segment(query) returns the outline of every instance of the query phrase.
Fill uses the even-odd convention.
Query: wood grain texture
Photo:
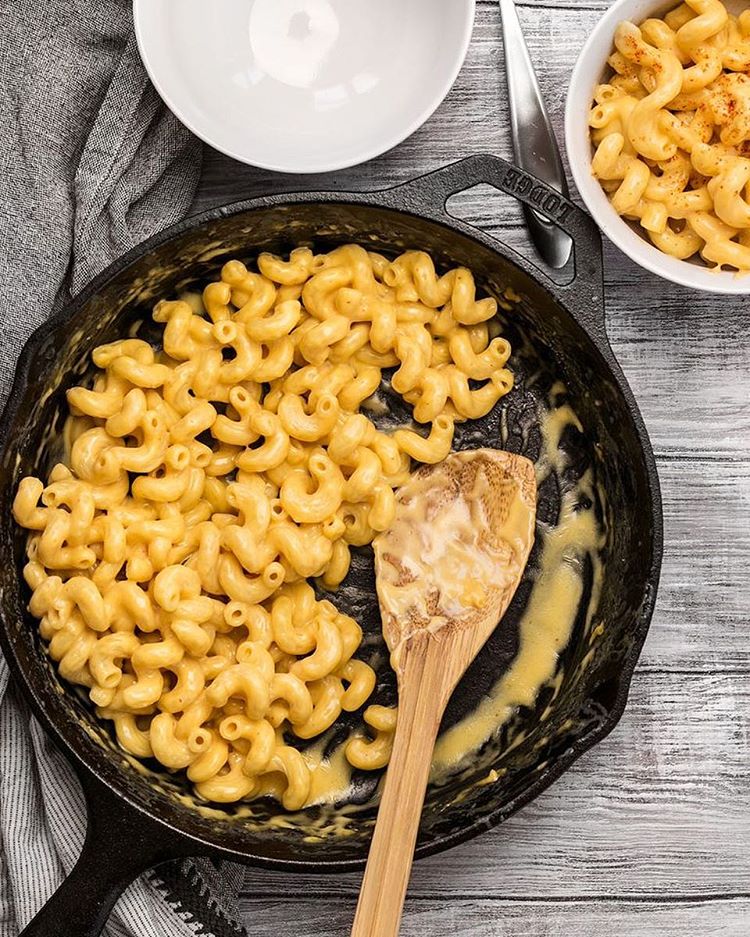
[[[535,902],[531,900],[507,901],[478,900],[452,901],[430,898],[408,901],[401,932],[402,937],[454,937],[465,934],[477,937],[600,937],[608,933],[621,937],[672,937],[684,934],[695,934],[701,937],[746,937],[750,908],[750,898],[740,898],[721,901],[673,902],[580,901],[576,899],[558,903]],[[341,937],[345,934],[354,901],[331,896],[323,901],[303,896],[291,900],[259,899],[245,898],[243,905],[249,937],[294,933],[300,937]]]
[[[459,640],[466,635],[466,629],[452,631],[445,642],[439,642],[428,632],[418,633],[405,643],[400,652],[399,683],[399,712],[390,764],[387,772],[366,869],[362,880],[351,937],[394,937],[398,934],[434,747],[440,722],[451,691],[474,656],[466,653],[462,661],[457,652],[464,646],[469,652],[470,644]],[[452,667],[445,668],[446,657],[451,659]]]
[[[750,672],[750,464],[746,461],[711,460],[703,462],[703,457],[658,459],[664,509],[665,543],[661,581],[654,618],[641,658],[641,666],[675,672]]]
[[[406,906],[403,934],[550,937],[597,937],[610,932],[621,937],[747,937],[750,932],[750,405],[750,298],[701,295],[650,276],[605,243],[607,325],[611,342],[640,404],[658,458],[665,508],[665,557],[657,608],[625,716],[616,731],[540,798],[501,827],[451,851],[416,864]],[[240,165],[208,149],[197,209],[273,191],[383,188],[477,151],[511,157],[499,21],[495,2],[480,1],[470,54],[453,89],[431,120],[401,146],[364,166],[323,176],[280,176]],[[251,869],[246,881],[245,914],[249,935],[293,932],[302,937],[346,934],[353,912],[360,876],[291,876]],[[578,51],[610,0],[521,0],[520,16],[543,92],[560,140],[568,79]],[[529,251],[519,208],[506,197],[481,186],[450,201],[450,210],[524,253]]]

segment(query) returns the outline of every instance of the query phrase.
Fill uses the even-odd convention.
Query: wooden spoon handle
[[[439,643],[426,633],[415,637],[403,651],[400,672],[399,712],[390,767],[386,775],[381,802],[352,930],[352,937],[393,937],[398,934],[435,742],[443,712],[452,687],[445,688],[445,661]]]

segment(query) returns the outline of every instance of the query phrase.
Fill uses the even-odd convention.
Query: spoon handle
[[[376,824],[352,930],[351,937],[393,937],[398,934],[435,742],[441,717],[453,686],[446,687],[445,649],[430,634],[416,635],[404,648],[399,673],[399,710],[392,755],[386,776]]]
[[[514,0],[499,0],[502,24],[507,82],[511,121],[511,132],[515,161],[519,167],[535,175],[566,196],[568,189],[559,150],[545,105],[538,84],[521,28]],[[572,246],[570,237],[531,207],[524,206],[525,220],[531,239],[543,260],[552,268],[561,268],[568,262]]]

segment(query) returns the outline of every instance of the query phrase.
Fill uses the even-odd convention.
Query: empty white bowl
[[[661,16],[678,5],[678,0],[616,0],[594,28],[584,46],[573,72],[568,92],[565,123],[566,145],[570,166],[577,188],[589,211],[605,235],[624,253],[641,266],[658,275],[679,284],[701,290],[729,294],[750,294],[750,276],[729,271],[716,271],[705,265],[700,259],[680,260],[663,253],[642,235],[637,225],[621,218],[612,206],[591,169],[592,149],[589,136],[588,115],[593,105],[594,87],[603,81],[608,72],[607,59],[613,50],[615,30],[621,21],[629,20],[638,24],[653,16]],[[726,6],[735,13],[746,7],[746,0],[724,0]]]
[[[169,108],[194,133],[215,148],[243,162],[271,170],[294,173],[329,171],[355,165],[385,152],[416,130],[434,112],[456,79],[471,38],[475,0],[134,0],[134,19],[140,53],[153,83]]]

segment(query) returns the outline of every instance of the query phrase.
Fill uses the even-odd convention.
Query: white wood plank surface
[[[404,935],[502,935],[600,937],[608,931],[621,937],[748,937],[750,933],[750,405],[750,300],[697,294],[653,278],[605,244],[605,272],[608,334],[641,406],[659,462],[665,509],[665,557],[657,608],[623,721],[615,732],[534,803],[497,830],[416,865],[403,930]],[[499,19],[495,3],[480,0],[470,54],[452,91],[430,121],[401,146],[366,165],[329,176],[281,176],[243,166],[208,149],[196,210],[268,192],[335,188],[339,190],[386,187],[473,152],[488,151],[511,157]],[[349,931],[358,876],[290,876],[251,869],[246,879],[245,918],[249,934],[344,935]],[[518,4],[529,47],[560,140],[568,77],[585,37],[611,0],[524,0]],[[517,206],[483,187],[451,201],[451,210],[522,250],[528,250]]]
[[[568,901],[551,904],[535,901],[442,901],[438,897],[424,900],[408,899],[401,933],[403,937],[453,937],[457,934],[470,934],[474,937],[590,937],[612,934],[622,937],[670,937],[675,934],[698,934],[702,937],[746,937],[750,903],[747,898],[734,898],[724,901],[707,901],[663,903],[647,901]],[[354,899],[320,901],[302,896],[291,901],[259,900],[246,899],[243,906],[250,936],[299,933],[298,927],[291,931],[289,921],[304,921],[304,934],[314,934],[318,937],[342,937],[347,934],[354,908]]]
[[[747,461],[708,460],[702,455],[694,458],[663,457],[658,460],[665,519],[665,549],[656,611],[641,659],[641,665],[666,671],[750,672],[750,465]]]
[[[514,937],[521,934],[525,937],[602,937],[605,933],[620,937],[669,937],[680,934],[698,934],[702,937],[739,937],[747,934],[747,922],[750,915],[750,899],[736,898],[726,900],[664,903],[648,901],[581,901],[576,899],[557,903],[548,903],[523,899],[516,901],[468,900],[459,902],[430,898],[423,900],[408,899],[401,937],[454,937],[458,934],[470,934],[474,937]],[[272,934],[302,933],[324,937],[342,937],[347,934],[354,908],[354,898],[342,900],[334,897],[322,901],[302,896],[291,900],[246,899],[243,906],[250,937]],[[290,930],[290,922],[295,922],[294,930]]]

